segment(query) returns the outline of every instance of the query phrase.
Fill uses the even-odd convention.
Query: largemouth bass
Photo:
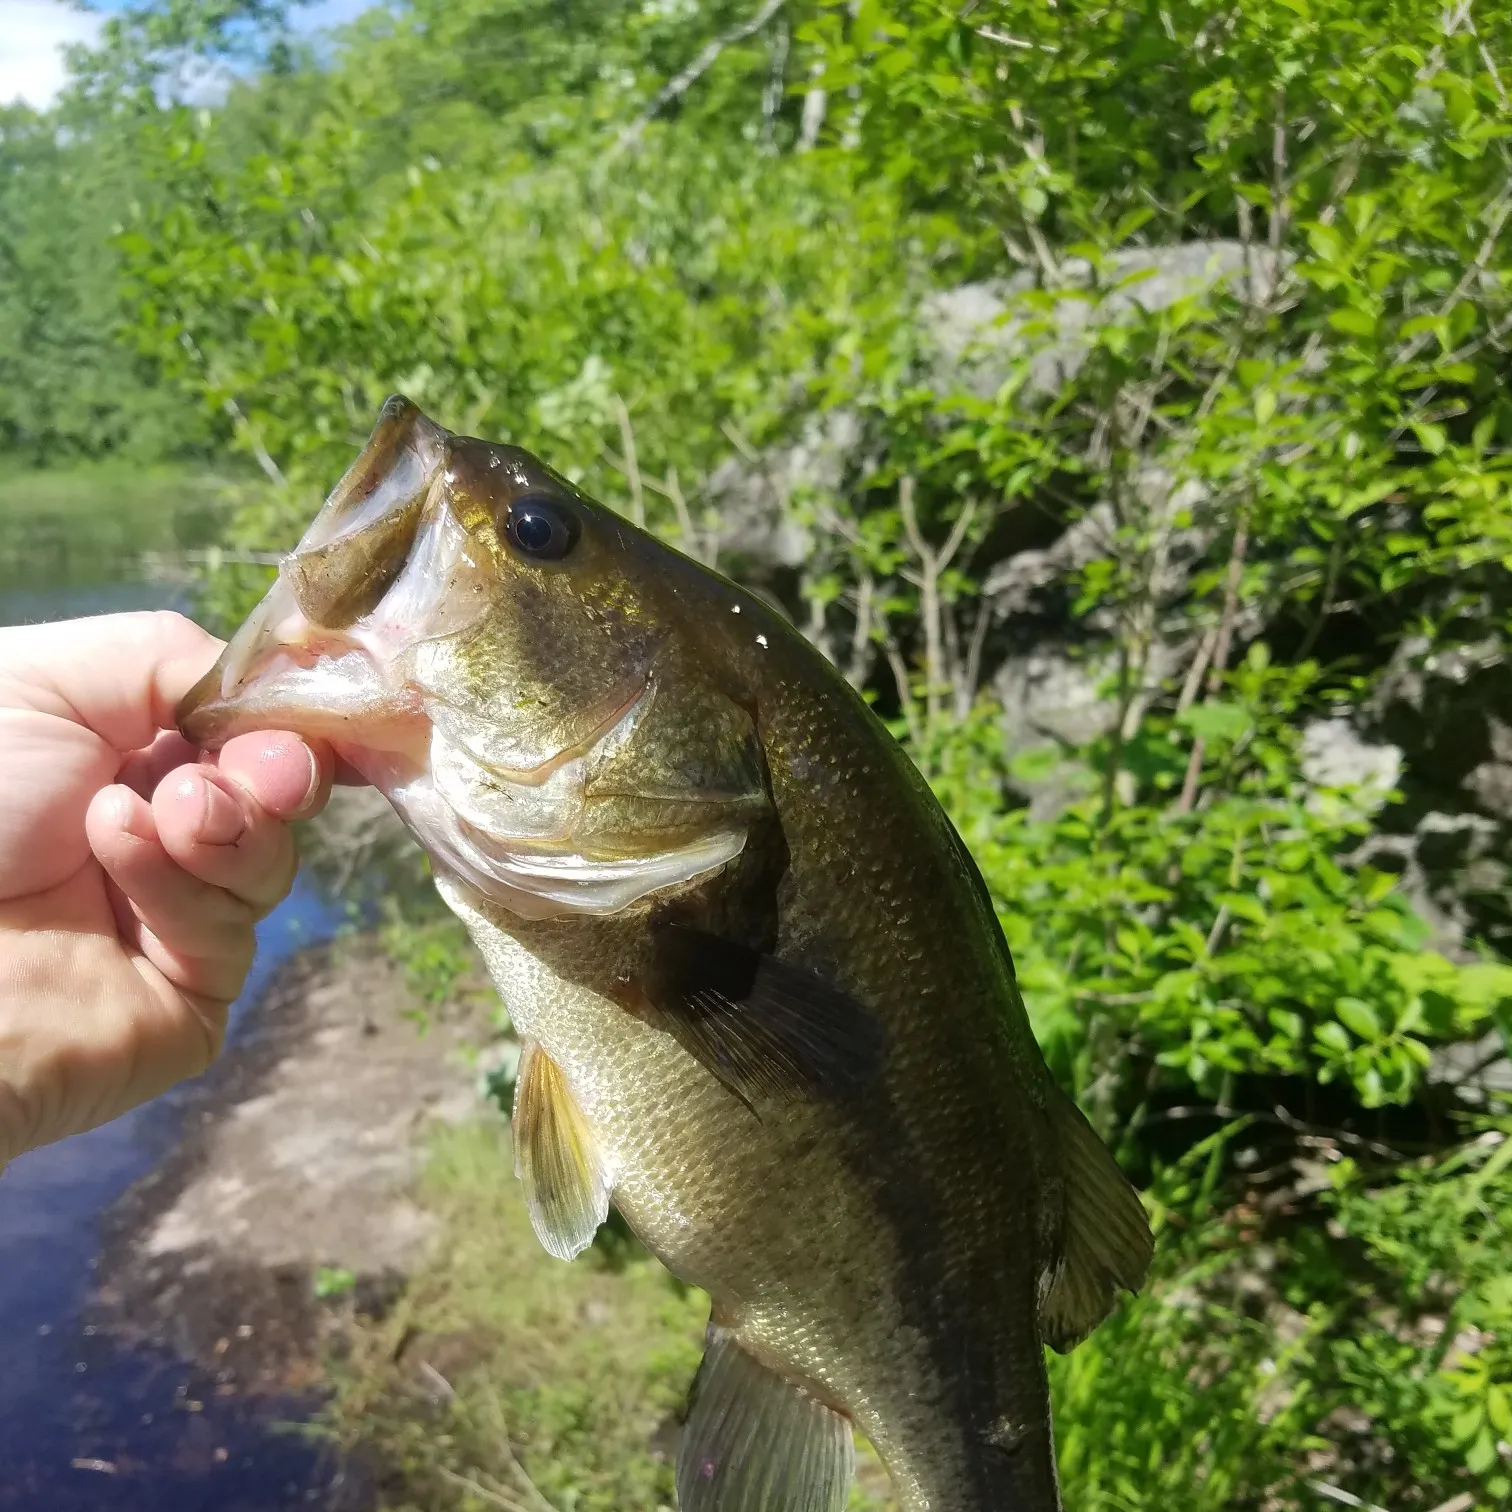
[[[1059,1506],[1043,1345],[1069,1349],[1145,1276],[1153,1242],[1141,1204],[1076,1106],[1053,1082],[1027,1022],[1007,948],[979,873],[928,787],[864,702],[808,642],[760,599],[636,529],[520,449],[451,435],[397,397],[253,613],[179,711],[184,734],[211,746],[243,730],[276,726],[322,737],[387,796],[431,859],[439,890],[476,940],[524,1044],[512,1127],[534,1229],[551,1253],[568,1259],[589,1245],[611,1202],[669,1270],[711,1296],[711,1323],[676,1469],[683,1512],[839,1512],[848,1494],[854,1424],[879,1450],[907,1512],[1050,1512]]]

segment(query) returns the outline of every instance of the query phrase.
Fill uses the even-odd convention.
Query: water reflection
[[[180,1136],[182,1094],[167,1096],[111,1125],[23,1157],[0,1179],[0,1510],[12,1512],[274,1512],[303,1504],[338,1510],[365,1504],[363,1495],[311,1438],[289,1427],[309,1403],[249,1401],[219,1394],[215,1382],[190,1365],[156,1351],[122,1348],[83,1323],[83,1310],[94,1288],[105,1214],[129,1186],[160,1162]],[[145,571],[117,525],[102,531],[97,510],[16,512],[15,499],[31,497],[10,478],[0,492],[0,626],[143,608],[188,608],[185,578]],[[258,1001],[279,965],[304,946],[328,939],[343,920],[343,913],[303,874],[290,898],[262,924],[248,986],[232,1010],[231,1043],[255,1031]],[[202,544],[207,532],[202,511],[188,530],[170,520],[167,532],[184,545]]]

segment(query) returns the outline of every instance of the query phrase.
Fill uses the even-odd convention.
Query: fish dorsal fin
[[[592,1135],[557,1063],[535,1041],[524,1042],[515,1096],[512,1127],[516,1172],[524,1186],[531,1223],[547,1252],[568,1261],[590,1245],[600,1224],[607,1218],[610,1181]]]
[[[749,1106],[759,1099],[787,1100],[848,1093],[866,1084],[878,1070],[885,1049],[881,1023],[870,1009],[814,972],[699,929],[667,923],[654,930],[655,964],[635,983],[638,999],[628,1005],[668,1033]]]
[[[711,1323],[704,1359],[694,1385],[691,1410],[683,1434],[676,1475],[679,1512],[839,1512],[846,1502],[855,1454],[847,1420],[749,1355],[727,1330]]]
[[[1041,1310],[1041,1337],[1059,1352],[1066,1352],[1086,1337],[1110,1312],[1119,1287],[1135,1292],[1142,1285],[1153,1254],[1153,1239],[1145,1211],[1136,1193],[1076,1103],[1057,1089],[1051,1099],[1050,1113],[1057,1132],[1065,1192],[1061,1252]]]

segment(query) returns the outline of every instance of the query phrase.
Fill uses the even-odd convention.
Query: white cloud
[[[0,105],[22,101],[39,109],[52,102],[67,80],[62,48],[69,43],[95,41],[106,18],[99,13],[77,10],[65,0],[0,0]],[[290,19],[295,32],[313,33],[346,24],[383,0],[309,0],[292,8]],[[222,65],[200,65],[188,70],[173,97],[197,104],[214,104],[224,97],[230,76]],[[118,9],[121,0],[93,0],[106,11]]]
[[[67,80],[62,48],[68,43],[91,41],[97,36],[104,18],[77,10],[59,0],[0,0],[0,105],[21,101],[39,108],[49,104]]]

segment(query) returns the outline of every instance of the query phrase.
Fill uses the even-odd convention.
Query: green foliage
[[[1308,674],[1279,673],[1254,654],[1232,680],[1230,699],[1200,704],[1179,721],[1151,721],[1124,754],[1130,799],[1108,810],[1101,797],[1081,798],[1047,821],[1001,806],[1002,773],[992,767],[995,711],[987,707],[948,737],[965,743],[965,754],[936,751],[937,788],[969,839],[998,907],[1038,1037],[1061,1078],[1096,1103],[1106,1133],[1141,1119],[1148,1100],[1177,1085],[1217,1104],[1233,1078],[1276,1074],[1350,1082],[1363,1108],[1408,1100],[1418,1088],[1433,1045],[1498,1031],[1512,1006],[1512,968],[1493,960],[1463,965],[1425,948],[1428,930],[1397,891],[1397,877],[1348,858],[1370,826],[1353,793],[1306,784],[1299,772],[1297,731],[1287,718],[1296,696],[1276,683],[1306,684]],[[1171,800],[1189,758],[1175,739],[1183,729],[1204,738],[1212,801],[1191,812],[1173,812]]]
[[[409,989],[431,1009],[479,990],[480,973],[476,956],[463,925],[452,914],[437,909],[400,908],[391,906],[377,934],[382,950],[403,968]]]
[[[1315,1506],[1318,1483],[1373,1504],[1431,1508],[1463,1495],[1476,1507],[1503,1506],[1511,1488],[1503,1449],[1512,1371],[1497,1339],[1507,1324],[1508,1124],[1504,1119],[1450,1157],[1413,1163],[1384,1181],[1334,1151],[1294,1172],[1289,1190],[1250,1193],[1226,1211],[1187,1229],[1177,1219],[1203,1187],[1202,1162],[1219,1141],[1242,1135],[1243,1129],[1224,1131],[1156,1183],[1157,1212],[1164,1215],[1162,1276],[1150,1290],[1054,1368],[1061,1418],[1061,1465],[1068,1504],[1100,1510],[1165,1502],[1195,1509]],[[1297,1217],[1298,1190],[1318,1188],[1318,1218]]]
[[[333,1300],[344,1296],[352,1292],[356,1285],[357,1278],[354,1272],[347,1268],[322,1266],[317,1269],[314,1281],[314,1293],[319,1300]]]
[[[195,407],[177,392],[145,382],[151,366],[118,338],[123,313],[117,281],[118,256],[108,237],[112,220],[125,215],[134,163],[98,120],[82,113],[63,118],[39,115],[23,106],[0,107],[0,456],[30,465],[120,453],[137,464],[200,450],[205,430]]]

